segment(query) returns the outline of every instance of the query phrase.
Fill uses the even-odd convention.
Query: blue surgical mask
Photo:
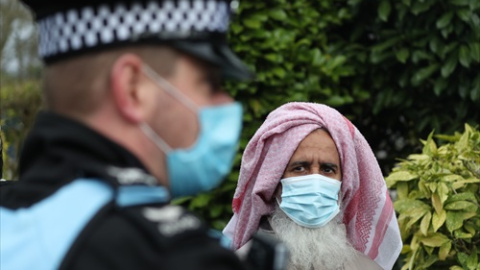
[[[340,181],[317,174],[313,174],[303,176],[286,178],[281,180],[282,186],[282,200],[280,204],[280,209],[292,220],[299,225],[309,228],[316,228],[324,226],[336,216],[339,212],[338,196],[341,185]]]
[[[148,124],[142,123],[140,127],[145,134],[166,154],[167,160],[167,166],[170,189],[173,197],[192,195],[211,190],[219,185],[223,179],[230,171],[236,151],[240,135],[242,123],[242,108],[240,104],[236,102],[218,106],[199,108],[189,99],[168,82],[157,74],[148,66],[144,66],[143,70],[148,77],[158,84],[158,86],[166,91],[185,105],[198,115],[200,127],[200,133],[194,145],[187,149],[173,149],[161,138],[151,128]]]

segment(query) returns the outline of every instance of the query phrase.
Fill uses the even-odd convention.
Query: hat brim
[[[175,41],[172,45],[177,49],[220,67],[222,71],[222,76],[224,79],[245,80],[249,80],[254,78],[254,75],[248,68],[234,53],[225,43],[214,44],[209,42],[180,41],[179,41]]]

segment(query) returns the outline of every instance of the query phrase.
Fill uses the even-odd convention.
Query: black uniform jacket
[[[82,231],[63,259],[60,269],[179,269],[243,269],[241,263],[234,253],[220,246],[217,240],[208,236],[208,228],[199,218],[181,208],[181,214],[174,216],[168,222],[173,225],[168,234],[159,229],[160,225],[158,220],[146,218],[144,212],[146,205],[121,208],[110,203],[101,209]],[[41,112],[25,142],[20,161],[20,180],[3,182],[0,188],[1,206],[11,209],[31,206],[51,195],[61,187],[80,177],[99,178],[115,187],[121,185],[119,179],[123,174],[116,174],[107,168],[133,170],[137,172],[133,178],[126,180],[133,182],[153,179],[136,157],[120,146],[85,126],[77,122],[49,112]],[[178,212],[179,206],[157,204],[148,205],[149,209],[164,209],[170,207]],[[198,221],[198,222],[181,222],[181,220]],[[18,250],[19,257],[23,251]],[[84,200],[88,200],[87,193]]]

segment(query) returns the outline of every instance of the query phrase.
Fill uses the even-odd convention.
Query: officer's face
[[[181,92],[198,107],[213,106],[233,102],[232,98],[223,92],[220,88],[220,70],[217,68],[188,56],[182,55],[177,60],[175,66],[174,73],[166,79],[179,91]],[[158,117],[154,128],[163,139],[173,148],[187,148],[195,143],[199,130],[198,116],[190,109],[177,99],[162,91],[157,91],[159,97],[156,98],[159,102],[157,106],[157,112],[155,113]]]

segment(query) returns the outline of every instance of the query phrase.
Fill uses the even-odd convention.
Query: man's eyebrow
[[[299,165],[306,166],[311,164],[311,162],[309,161],[299,160],[301,161],[295,161],[289,164],[288,167],[297,166]]]
[[[339,165],[335,163],[326,162],[322,162],[321,164],[320,162],[321,166],[327,166],[337,168],[339,167]]]

